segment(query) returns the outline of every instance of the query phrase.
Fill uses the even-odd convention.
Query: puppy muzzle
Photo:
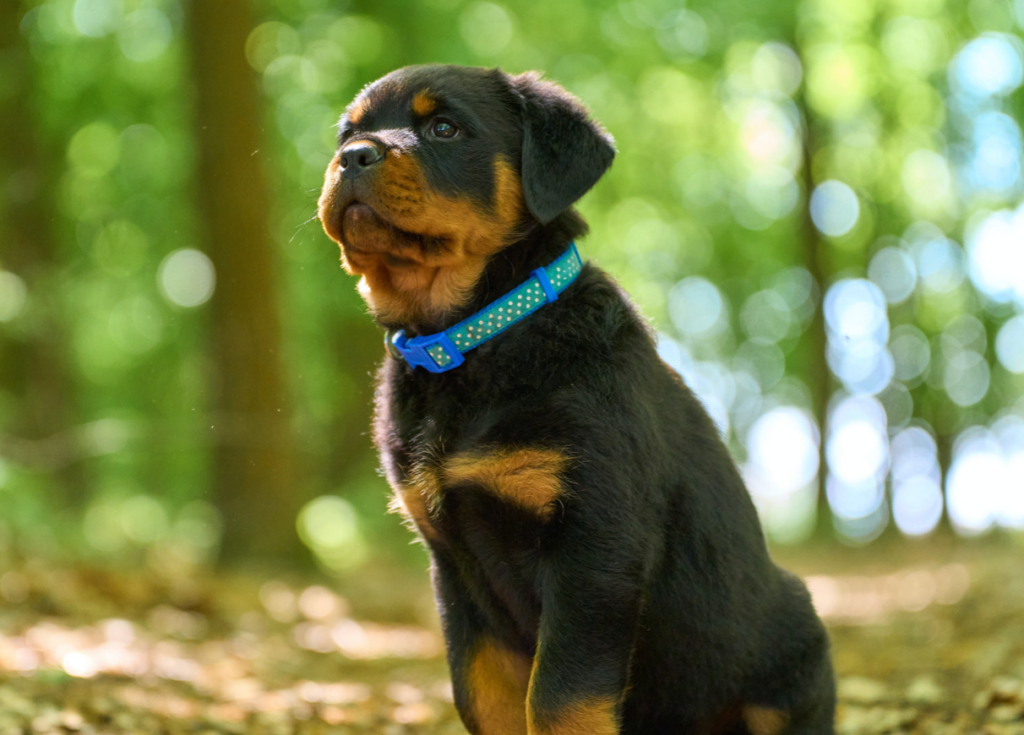
[[[380,145],[368,140],[359,140],[350,143],[341,149],[339,156],[339,163],[342,181],[354,181],[374,172],[385,158],[385,154]]]

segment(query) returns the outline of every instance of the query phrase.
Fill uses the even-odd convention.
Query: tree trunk
[[[832,539],[834,535],[831,513],[825,490],[827,471],[826,445],[828,404],[833,388],[833,380],[827,361],[827,332],[824,311],[824,297],[831,278],[831,270],[827,248],[812,220],[810,212],[810,199],[815,186],[813,170],[813,155],[816,149],[818,133],[806,100],[806,88],[802,87],[794,100],[800,112],[804,126],[801,171],[805,195],[800,227],[804,266],[813,278],[818,290],[818,300],[810,326],[803,339],[807,357],[805,375],[811,397],[812,412],[820,431],[816,534],[823,539]]]
[[[295,529],[295,519],[304,499],[299,483],[291,425],[292,410],[281,359],[281,334],[274,255],[268,230],[269,196],[261,161],[263,112],[254,76],[245,58],[245,42],[253,24],[247,0],[193,0],[188,6],[187,28],[195,90],[195,124],[199,150],[199,209],[206,249],[216,269],[217,285],[212,301],[213,402],[216,419],[213,482],[225,527],[220,560],[230,563],[288,564],[307,558]]]
[[[4,433],[18,440],[27,440],[40,450],[25,458],[29,468],[51,473],[69,505],[80,505],[86,498],[86,484],[83,467],[78,461],[74,447],[53,457],[46,450],[63,431],[72,443],[74,434],[68,431],[77,423],[77,402],[71,360],[55,281],[60,260],[54,225],[56,215],[53,209],[56,174],[53,159],[33,113],[33,63],[26,38],[19,32],[24,10],[18,0],[0,2],[0,56],[7,95],[0,98],[0,267],[23,279],[28,289],[27,311],[12,324],[0,326],[0,400],[13,408],[0,424],[0,453],[4,452]]]

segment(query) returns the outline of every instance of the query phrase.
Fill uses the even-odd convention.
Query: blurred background
[[[137,565],[177,575],[223,563],[268,569],[305,568],[345,576],[379,562],[423,570],[426,556],[386,508],[388,491],[369,438],[373,374],[383,355],[381,337],[313,214],[340,112],[361,86],[404,64],[439,62],[543,70],[584,101],[617,139],[618,160],[580,207],[593,229],[580,250],[619,279],[657,327],[662,357],[696,390],[742,468],[771,540],[778,545],[903,542],[932,534],[970,536],[1024,529],[1024,224],[1021,115],[1024,111],[1024,0],[640,0],[604,1],[365,0],[4,0],[0,16],[0,563],[36,557]]]

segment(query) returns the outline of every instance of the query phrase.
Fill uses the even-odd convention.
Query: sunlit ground
[[[400,624],[370,622],[355,614],[346,598],[318,584],[300,585],[282,581],[222,580],[188,581],[29,566],[0,576],[0,733],[16,732],[30,724],[33,732],[89,731],[89,724],[116,732],[185,731],[201,725],[217,732],[290,732],[300,724],[303,732],[349,732],[331,727],[350,726],[377,733],[379,727],[453,723],[452,695],[442,657],[443,649],[424,580],[383,572],[375,578],[390,586],[362,605],[363,613],[385,605],[393,616],[424,621]]]
[[[32,561],[0,577],[0,733],[124,732],[331,733],[463,732],[455,716],[440,637],[425,576],[379,568],[331,584],[227,578],[194,580],[61,568]],[[783,552],[781,561],[806,577],[818,610],[830,627],[840,685],[839,731],[846,733],[983,731],[995,735],[1024,732],[1024,579],[1019,570],[1020,540],[1005,537],[970,543],[934,539],[917,547],[877,544],[867,548]]]

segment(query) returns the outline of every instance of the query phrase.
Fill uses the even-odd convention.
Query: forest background
[[[388,492],[369,439],[373,374],[383,355],[381,335],[338,263],[338,250],[312,217],[342,109],[363,85],[405,64],[439,62],[541,70],[581,98],[617,139],[615,166],[579,206],[593,229],[580,250],[619,279],[656,326],[661,354],[696,390],[740,463],[773,544],[873,543],[1024,529],[1024,187],[1020,120],[1024,109],[1024,0],[581,1],[349,0],[8,0],[0,8],[0,563],[35,557],[140,566],[178,576],[222,562],[269,570],[313,568],[338,576],[357,574],[370,563],[425,567],[425,555],[386,508]]]

